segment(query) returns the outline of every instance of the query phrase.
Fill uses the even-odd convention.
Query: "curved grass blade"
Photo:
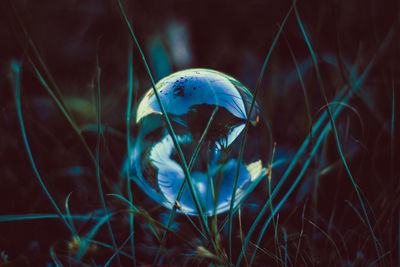
[[[22,133],[23,140],[31,164],[35,174],[40,184],[46,195],[56,210],[59,216],[72,234],[73,236],[77,236],[77,235],[72,226],[68,222],[66,218],[59,208],[45,185],[37,168],[28,142],[24,124],[22,113],[20,92],[21,90],[21,65],[15,61],[12,61],[11,66],[10,77],[12,81],[14,87],[14,91],[18,117]]]
[[[331,243],[335,249],[337,254],[338,254],[339,259],[343,259],[342,258],[340,251],[338,247],[332,238],[323,230],[317,225],[313,222],[310,219],[308,222],[322,233]]]
[[[58,258],[55,252],[54,251],[53,246],[51,246],[50,249],[50,254],[53,261],[56,267],[63,267],[63,265]]]
[[[72,193],[73,192],[70,192],[67,197],[65,202],[66,216],[66,217],[74,231],[77,232],[75,226],[74,226],[72,218],[69,207],[69,200]]]

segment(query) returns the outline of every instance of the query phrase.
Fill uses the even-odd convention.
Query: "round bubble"
[[[189,169],[194,191],[204,214],[211,215],[229,211],[235,180],[237,176],[236,195],[234,205],[238,205],[252,190],[265,175],[270,149],[270,136],[260,112],[259,105],[255,105],[250,115],[248,115],[253,98],[251,93],[243,84],[226,74],[208,69],[189,69],[172,74],[159,81],[156,86],[162,104],[169,118]],[[137,135],[133,136],[134,144],[127,162],[131,178],[153,199],[162,205],[170,209],[178,202],[179,211],[191,215],[198,215],[193,196],[188,186],[182,164],[153,89],[151,87],[142,98],[136,110],[136,125],[139,129]],[[250,121],[243,156],[239,167],[239,151],[247,119]]]

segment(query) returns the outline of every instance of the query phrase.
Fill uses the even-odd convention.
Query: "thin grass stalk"
[[[80,261],[84,255],[90,243],[101,227],[103,225],[115,214],[113,213],[108,213],[100,219],[92,229],[87,235],[86,237],[80,239],[81,243],[81,245],[77,253],[77,259]],[[111,247],[112,249],[116,249],[115,247]]]
[[[122,249],[129,241],[133,239],[133,233],[134,235],[133,230],[128,237],[122,244],[113,254],[105,264],[104,267],[107,267],[115,257],[116,256],[120,253]]]
[[[201,136],[191,157],[188,168],[189,168],[189,172],[191,172],[194,165],[195,161],[196,160],[202,144],[214,118],[219,108],[216,106]],[[168,228],[170,228],[173,222],[175,216],[178,203],[183,193],[184,186],[186,185],[186,181],[185,179],[182,183],[177,195],[175,202],[170,213],[167,225]],[[160,256],[161,248],[162,247],[160,247],[157,252],[156,256],[153,262],[153,266],[154,265],[158,262]],[[161,240],[161,245],[165,241],[167,232],[164,232],[163,236]],[[187,216],[189,220],[190,220],[190,216]],[[194,222],[192,224],[195,226]],[[201,232],[200,230],[200,234],[202,234]],[[198,229],[197,226],[196,229]]]
[[[51,246],[50,249],[50,255],[56,267],[63,267],[63,265],[58,258],[55,252],[54,251],[53,246]]]
[[[39,182],[46,195],[52,204],[59,216],[72,234],[76,238],[77,234],[72,226],[68,222],[66,218],[59,208],[45,185],[37,168],[31,151],[27,137],[24,123],[22,114],[21,101],[20,90],[21,92],[21,65],[15,61],[12,61],[11,66],[10,77],[13,83],[14,88],[14,92],[18,117],[21,129],[23,141],[32,167],[34,171],[35,175]]]
[[[300,28],[311,54],[312,60],[314,64],[317,77],[321,92],[326,103],[326,109],[329,119],[331,123],[335,138],[335,139],[340,157],[341,157],[346,170],[355,190],[360,203],[367,223],[372,237],[377,254],[378,258],[381,257],[381,253],[376,236],[371,225],[365,205],[363,200],[357,187],[358,187],[352,175],[342,150],[341,145],[337,131],[334,119],[331,112],[330,108],[328,104],[329,103],[323,83],[320,73],[316,56],[306,33],[298,13],[298,11],[294,1],[294,8],[297,20]]]
[[[72,218],[69,207],[69,200],[72,193],[73,192],[69,193],[66,199],[65,203],[66,217],[70,225],[74,230],[75,233],[77,233],[75,226],[74,226]]]
[[[100,85],[101,73],[101,68],[99,67],[98,56],[96,56],[97,68],[97,106],[97,123],[98,129],[97,133],[96,154],[96,175],[98,188],[101,201],[102,205],[102,207],[106,216],[106,218],[110,218],[108,216],[108,210],[104,198],[102,186],[100,174],[100,155],[101,133],[100,129],[101,121],[101,89]],[[111,239],[113,245],[116,250],[117,246],[117,245],[113,231],[109,220],[107,220],[107,226]],[[118,255],[118,262],[120,266],[120,259]]]
[[[258,237],[256,244],[258,247],[262,238],[268,226],[272,219],[275,215],[280,209],[297,186],[303,176],[306,172],[314,156],[318,150],[320,146],[326,135],[330,129],[329,125],[327,125],[321,134],[318,138],[311,151],[309,156],[305,162],[304,161],[303,167],[293,183],[280,202],[276,206],[273,213],[269,216],[262,229]],[[256,251],[255,249],[251,258],[249,266],[252,266],[255,257]],[[243,247],[242,251],[243,253],[247,245],[248,239],[251,236],[247,236],[245,241],[245,245]],[[236,266],[239,266],[240,261],[242,257],[241,258],[242,252],[237,262]],[[263,207],[267,207],[266,205]]]
[[[128,73],[128,101],[126,113],[126,121],[127,131],[126,135],[128,168],[127,169],[127,186],[128,196],[129,202],[133,203],[133,198],[131,186],[130,170],[131,162],[131,145],[130,140],[131,142],[130,126],[132,106],[133,90],[133,49],[131,44],[130,46],[129,58]],[[134,217],[133,213],[129,214],[130,231],[132,234],[130,237],[131,250],[133,261],[134,267],[136,267],[135,247],[134,238]]]
[[[84,146],[90,157],[95,165],[96,165],[96,159],[83,136],[82,137],[81,131],[74,121],[69,115],[67,111],[63,106],[60,99],[56,96],[52,90],[31,59],[28,57],[31,64],[34,70],[34,71],[42,84],[60,109],[62,113],[70,124],[73,129],[77,134],[80,140]]]
[[[150,80],[152,85],[153,90],[167,126],[167,129],[173,141],[174,145],[177,150],[180,161],[183,167],[184,174],[186,179],[198,213],[200,218],[200,223],[201,227],[206,234],[210,242],[213,244],[215,250],[215,245],[212,241],[211,233],[205,220],[203,212],[200,206],[200,203],[193,185],[188,167],[182,151],[178,142],[174,131],[171,123],[158,93],[154,79],[152,75],[148,64],[143,52],[133,31],[133,29],[125,13],[124,9],[120,0],[116,0],[122,15],[129,29],[130,34],[135,44],[138,49]]]
[[[370,61],[360,76],[356,79],[354,81],[349,90],[346,91],[347,87],[340,91],[336,98],[338,102],[341,98],[341,103],[346,103],[353,95],[356,91],[362,84],[364,82],[372,67],[380,56],[382,55],[388,45],[395,35],[396,31],[399,26],[400,18],[392,26],[388,32],[384,40],[381,44],[377,52],[374,56]],[[291,163],[286,170],[273,192],[273,198],[284,183],[296,164],[300,157],[305,151],[310,141],[310,136],[307,136],[306,140],[302,144]],[[268,203],[266,203],[254,222],[251,227],[245,240],[245,244],[242,249],[237,262],[237,266],[239,266],[241,258],[245,250],[246,250],[247,244],[251,236],[263,215],[268,206]],[[327,113],[323,113],[319,119],[316,123],[313,128],[313,133],[317,131],[327,117]],[[343,106],[339,104],[334,111],[334,118],[338,115],[341,110]],[[342,98],[343,94],[345,96]]]
[[[257,96],[259,89],[261,86],[262,81],[269,59],[282,31],[285,24],[293,8],[292,5],[284,18],[274,39],[271,45],[267,55],[264,61],[261,71],[259,75],[253,95],[253,98],[248,112],[245,126],[241,141],[237,163],[237,168],[236,173],[235,180],[232,193],[228,218],[228,240],[229,248],[228,259],[230,263],[232,260],[232,226],[233,206],[235,202],[237,185],[240,172],[241,164],[243,156],[244,149],[246,142],[247,134],[250,123],[250,117],[254,108],[256,101]]]
[[[48,78],[52,84],[59,99],[60,99],[60,103],[63,108],[72,119],[74,117],[73,116],[68,107],[63,101],[63,96],[53,77],[51,73],[47,67],[34,42],[33,41],[30,37],[20,17],[17,13],[14,6],[12,4],[12,11],[18,23],[23,34],[28,42],[28,43],[35,55],[43,69]],[[29,62],[33,63],[33,60]],[[20,42],[22,42],[21,39]]]
[[[274,199],[276,195],[293,170],[300,158],[306,151],[307,148],[310,144],[311,139],[311,135],[315,137],[317,130],[318,132],[326,118],[326,113],[322,113],[318,121],[314,124],[312,133],[309,133],[305,140],[299,149],[279,181],[279,182],[275,187],[272,193],[271,199]],[[269,208],[269,199],[262,209],[249,230],[245,240],[245,243],[240,254],[238,259],[237,266],[239,266],[240,261],[243,254],[248,244],[250,238],[265,212]],[[355,88],[351,88],[353,89],[348,91],[344,98],[343,96],[347,88],[346,86],[344,89],[340,91],[336,99],[342,99],[342,102],[346,102],[351,97],[354,92]],[[343,106],[337,104],[334,116],[338,116]],[[328,126],[327,124],[317,140],[319,140],[326,130]],[[315,149],[317,143],[313,145]],[[275,207],[275,212],[277,212],[277,207]]]

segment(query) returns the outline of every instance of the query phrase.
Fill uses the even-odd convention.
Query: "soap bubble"
[[[190,169],[191,179],[204,214],[210,215],[225,212],[229,210],[238,165],[239,151],[248,113],[253,99],[249,90],[235,79],[225,74],[210,69],[189,69],[172,74],[159,81],[156,85],[161,101],[170,120],[178,142],[183,152],[186,161]],[[188,215],[198,215],[191,193],[187,184],[183,168],[154,92],[151,87],[140,101],[136,113],[136,123],[139,128],[138,134],[134,138],[134,143],[128,163],[131,178],[153,199],[167,208],[172,208],[182,184],[184,183],[182,195],[179,201],[180,209]],[[270,149],[269,134],[260,115],[260,109],[256,103],[250,116],[248,135],[238,178],[235,205],[239,203],[256,185],[265,174]],[[189,165],[203,133],[206,133],[193,163]],[[204,132],[208,125],[208,131]]]

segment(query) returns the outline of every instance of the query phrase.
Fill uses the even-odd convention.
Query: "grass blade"
[[[21,92],[21,65],[15,61],[12,61],[11,66],[10,77],[13,83],[16,104],[19,122],[21,127],[22,135],[25,147],[31,164],[35,174],[40,184],[46,195],[56,210],[59,216],[72,234],[76,237],[77,235],[72,226],[68,222],[66,218],[59,208],[45,185],[37,168],[30,148],[26,133],[22,114],[21,101],[20,90]]]
[[[261,85],[265,70],[270,57],[275,46],[286,22],[294,6],[291,6],[288,12],[284,18],[280,27],[271,45],[268,53],[265,59],[254,90],[252,102],[247,115],[246,123],[242,137],[239,152],[238,162],[238,166],[236,172],[235,180],[232,193],[228,218],[228,239],[229,249],[228,258],[229,262],[233,261],[232,260],[232,224],[233,206],[235,202],[237,185],[240,172],[240,168],[243,156],[244,149],[246,142],[247,133],[250,122],[250,116],[254,108],[258,92]]]
[[[335,138],[336,143],[337,145],[338,151],[343,162],[345,168],[351,181],[356,192],[358,198],[360,202],[364,215],[372,237],[377,254],[378,258],[380,258],[381,254],[377,239],[374,232],[368,216],[367,210],[366,210],[364,202],[357,187],[358,187],[352,175],[342,150],[341,145],[337,131],[334,119],[330,110],[329,103],[320,73],[316,56],[313,50],[310,42],[304,29],[303,25],[299,16],[298,11],[294,1],[294,8],[297,20],[302,33],[309,49],[315,69],[317,77],[321,92],[326,103],[326,109],[329,119],[331,123]]]
[[[131,144],[130,124],[132,107],[133,89],[133,50],[130,45],[129,59],[128,74],[129,79],[128,80],[128,101],[126,115],[126,120],[127,130],[126,137],[128,157],[127,158],[128,162],[128,166],[131,166],[130,158],[131,152]],[[134,240],[134,217],[133,213],[129,213],[130,232],[132,233],[130,238],[131,244],[131,250],[133,261],[134,267],[136,267],[135,247]],[[133,198],[130,181],[130,172],[128,167],[127,170],[127,182],[128,198],[130,203],[133,203]]]
[[[129,29],[130,34],[135,44],[138,49],[150,80],[152,85],[153,90],[163,115],[163,117],[167,125],[167,129],[173,141],[174,145],[177,150],[179,159],[182,165],[185,176],[192,196],[199,216],[201,227],[208,237],[210,242],[212,243],[212,238],[208,227],[202,210],[200,206],[200,203],[193,185],[186,161],[177,139],[171,123],[157,91],[154,79],[149,67],[146,59],[143,52],[133,31],[131,24],[128,19],[125,13],[124,9],[120,0],[116,0],[122,15]]]
[[[98,88],[97,95],[97,123],[98,129],[97,133],[96,154],[96,174],[98,189],[103,209],[106,216],[104,217],[109,218],[108,214],[108,210],[105,201],[103,191],[100,174],[100,155],[101,133],[100,128],[101,130],[101,90],[100,85],[101,73],[101,69],[98,60],[98,56],[96,56],[97,70],[97,90]],[[117,249],[117,245],[113,231],[109,220],[106,221],[111,240],[115,250]],[[117,255],[119,265],[121,265],[119,256]]]

